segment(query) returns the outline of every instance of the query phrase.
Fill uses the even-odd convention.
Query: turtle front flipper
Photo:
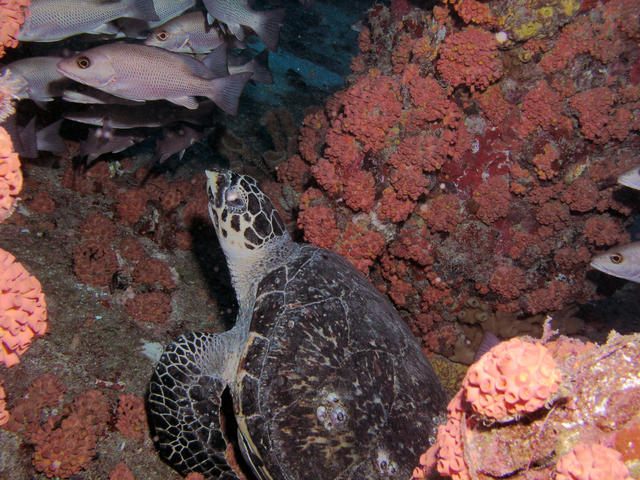
[[[150,383],[148,401],[150,421],[156,431],[158,448],[162,457],[183,475],[192,472],[200,472],[208,478],[229,480],[238,478],[227,462],[227,448],[229,443],[222,430],[221,415],[222,394],[228,383],[223,378],[223,373],[228,365],[230,354],[235,345],[227,333],[217,334],[193,332],[182,336],[167,346],[156,367]]]

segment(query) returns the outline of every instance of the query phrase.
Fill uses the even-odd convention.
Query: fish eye
[[[161,41],[166,41],[169,37],[169,35],[167,31],[161,31],[156,34],[156,38]]]
[[[77,66],[82,69],[84,69],[88,68],[91,64],[91,62],[89,58],[85,56],[80,56],[76,61]]]
[[[616,253],[609,255],[609,257],[610,261],[615,264],[619,264],[623,262],[624,258],[622,254]]]

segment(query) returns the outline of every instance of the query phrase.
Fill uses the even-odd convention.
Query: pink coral
[[[541,180],[549,180],[559,173],[560,165],[559,159],[560,157],[557,148],[551,143],[546,143],[543,149],[543,152],[535,155],[531,161],[535,167],[535,172]]]
[[[402,105],[399,99],[399,86],[397,81],[391,77],[385,76],[374,70],[362,77],[346,91],[343,98],[344,106],[344,113],[334,120],[334,128],[338,128],[344,132],[354,135],[362,146],[362,150],[374,153],[380,150],[388,140],[393,126],[400,120]]]
[[[519,267],[511,265],[498,266],[492,276],[489,285],[491,290],[508,300],[512,300],[518,298],[522,290],[526,285],[526,276],[524,271]]]
[[[323,248],[329,249],[333,247],[340,234],[333,211],[327,206],[321,203],[323,198],[322,194],[318,189],[310,188],[301,196],[300,203],[300,212],[298,218],[298,226],[304,230],[304,239],[308,242]]]
[[[554,375],[545,375],[542,371],[559,372],[562,379],[562,389],[550,397],[552,403],[556,398],[566,400],[553,403],[553,408],[529,416],[517,415],[508,423],[479,417],[472,404],[478,394],[470,395],[466,385],[474,367],[469,369],[461,390],[456,394],[447,409],[448,418],[446,424],[439,427],[436,442],[420,457],[419,465],[414,471],[414,479],[437,478],[432,474],[435,469],[442,475],[460,479],[491,478],[578,480],[632,480],[623,460],[635,460],[633,440],[637,438],[638,399],[640,394],[637,388],[629,388],[629,382],[636,374],[635,366],[640,355],[637,335],[621,336],[613,332],[604,345],[596,345],[563,336],[545,344],[517,339],[510,340],[538,346],[540,350],[524,355],[526,375],[512,380],[519,392],[532,383],[537,385]],[[475,387],[481,400],[492,395],[501,382],[479,382]],[[521,365],[514,359],[504,365],[494,362],[490,372],[491,378],[499,377],[502,368],[518,371]],[[578,447],[557,461],[557,457],[573,446]],[[499,348],[500,344],[483,356],[478,363]],[[603,445],[614,445],[621,450],[615,451]],[[539,405],[548,405],[549,401],[539,400]],[[546,324],[546,335],[553,334]],[[622,450],[632,455],[625,458]],[[571,428],[567,429],[567,422],[571,422]],[[480,391],[484,386],[487,393]]]
[[[13,211],[17,197],[22,188],[23,179],[18,156],[13,150],[13,145],[10,137],[4,128],[0,127],[0,222],[6,219]]]
[[[631,476],[629,470],[621,458],[622,454],[615,450],[599,444],[577,444],[570,452],[560,458],[556,465],[556,480],[590,480],[595,479],[618,480],[631,480]]]
[[[128,394],[120,395],[118,406],[116,427],[121,434],[128,438],[139,440],[144,440],[145,428],[147,422],[143,398]]]
[[[159,288],[165,291],[169,292],[173,291],[176,287],[172,277],[172,273],[168,264],[157,258],[148,257],[140,262],[133,271],[133,278],[136,283],[146,284],[148,286],[154,288]]]
[[[355,211],[363,211],[367,212],[373,207],[375,198],[375,180],[370,172],[363,170],[357,170],[345,178],[344,183],[344,189],[343,196],[346,204]]]
[[[480,94],[475,93],[474,98],[486,116],[493,125],[500,126],[505,120],[508,114],[511,109],[511,105],[506,101],[501,93],[498,85],[492,85],[485,91]]]
[[[0,4],[0,10],[2,17],[2,21],[0,24],[0,57],[4,56],[6,47],[13,48],[19,44],[17,38],[21,27],[25,20],[25,15],[28,15],[28,8],[30,4],[30,0],[3,0]]]
[[[349,223],[342,234],[340,239],[334,249],[352,263],[357,268],[364,273],[367,273],[374,260],[382,253],[385,243],[384,239],[381,234],[362,225],[358,225]]]
[[[546,287],[542,287],[531,291],[524,296],[523,304],[526,312],[534,315],[543,312],[548,312],[561,309],[565,302],[571,295],[571,288],[566,282],[559,280],[551,280]]]
[[[138,293],[134,298],[129,299],[125,304],[127,315],[132,318],[138,321],[145,322],[156,323],[160,324],[165,322],[169,317],[172,311],[171,300],[171,296],[163,292],[155,291],[151,292]]]
[[[65,418],[60,427],[54,429],[53,422],[48,422],[39,433],[39,440],[35,446],[33,464],[37,471],[41,472],[48,478],[68,478],[86,468],[95,454],[96,436],[84,427],[80,418],[76,415]]]
[[[389,220],[393,222],[400,222],[406,220],[414,209],[416,204],[413,201],[400,199],[394,188],[390,186],[385,189],[382,193],[382,198],[379,200],[377,213],[381,220]]]
[[[517,415],[535,411],[544,406],[557,390],[560,382],[560,373],[551,354],[542,344],[529,342],[515,338],[496,345],[470,367],[462,383],[466,401],[470,403],[474,411],[486,417],[501,421],[509,420]]]
[[[391,174],[390,181],[393,186],[397,196],[402,200],[411,200],[416,201],[419,197],[427,192],[430,185],[429,179],[423,175],[422,170],[418,167],[413,165],[409,165],[405,167],[397,170]]]
[[[462,19],[465,23],[486,24],[492,23],[492,18],[489,6],[485,3],[475,0],[460,0],[454,3],[454,8],[456,12]]]
[[[437,63],[437,69],[444,79],[454,87],[463,84],[467,85],[473,90],[483,90],[503,75],[503,65],[497,48],[498,44],[495,38],[491,33],[475,27],[469,27],[461,31],[447,36],[440,48],[440,58]]]
[[[584,228],[584,234],[588,241],[599,247],[608,246],[612,246],[618,243],[618,242],[626,240],[628,236],[617,222],[609,215],[600,215],[589,218],[585,223]]]
[[[581,92],[574,96],[569,101],[570,105],[578,111],[579,117],[580,128],[585,137],[590,140],[600,143],[606,143],[609,139],[609,134],[606,128],[611,120],[609,116],[615,97],[615,93],[610,89],[606,87],[599,87],[593,89]]]
[[[479,205],[476,214],[484,223],[490,224],[507,215],[510,201],[512,197],[508,187],[507,181],[500,175],[495,177],[491,177],[486,181],[480,184],[473,192],[473,199]]]
[[[298,191],[302,191],[311,178],[311,173],[309,167],[299,154],[295,154],[277,166],[277,171],[278,181],[292,186],[292,187]]]
[[[35,212],[46,215],[53,213],[55,211],[56,205],[54,200],[52,196],[47,192],[45,191],[35,192],[35,194],[29,198],[28,205],[29,209]]]
[[[432,230],[451,233],[455,230],[460,222],[462,217],[460,203],[456,195],[450,194],[444,194],[428,199],[428,201],[420,206],[418,213]]]
[[[109,474],[109,480],[136,480],[133,474],[124,462],[119,462]]]
[[[46,409],[57,408],[61,401],[66,388],[59,378],[51,374],[45,374],[32,381],[28,388],[23,400],[13,407],[11,411],[11,416],[5,428],[10,431],[23,434],[29,441],[37,435],[41,427],[43,413]]]
[[[122,220],[130,224],[137,222],[142,215],[146,212],[147,204],[150,198],[146,190],[135,188],[126,191],[118,195],[116,209],[119,216]]]
[[[573,182],[572,182],[564,192],[562,197],[563,201],[567,203],[572,211],[576,211],[582,213],[587,212],[596,208],[600,196],[598,186],[591,180],[584,177],[580,177]]]
[[[206,480],[204,476],[200,473],[196,472],[190,472],[185,478],[185,480]]]
[[[541,205],[537,210],[535,216],[536,220],[542,225],[550,226],[557,230],[561,229],[570,222],[570,212],[568,206],[558,201],[552,200]]]
[[[407,66],[402,76],[402,83],[408,90],[413,104],[416,108],[411,114],[418,117],[419,121],[418,126],[422,123],[427,122],[433,122],[444,118],[451,109],[455,108],[455,104],[449,99],[447,93],[432,76],[421,76],[417,65],[412,64]],[[414,130],[420,130],[418,127]]]
[[[433,265],[435,250],[430,234],[422,221],[419,217],[411,217],[403,226],[391,246],[391,250],[394,256],[400,258],[412,261],[423,267]]]
[[[74,272],[82,282],[95,286],[107,286],[110,284],[113,274],[118,270],[119,266],[115,252],[101,241],[95,239],[82,243],[75,248],[73,254]]]
[[[70,406],[64,409],[62,416],[52,416],[32,435],[29,441],[34,444],[33,464],[37,470],[43,473],[49,478],[68,478],[86,468],[94,456],[98,437],[104,433],[107,423],[110,418],[110,410],[109,405],[102,393],[96,390],[89,390],[78,395]]]
[[[81,235],[86,239],[90,239],[99,240],[105,243],[110,243],[115,238],[116,232],[116,227],[112,220],[110,220],[107,216],[97,213],[88,217],[79,225],[78,230]]]
[[[446,159],[442,142],[439,137],[423,132],[404,138],[398,146],[395,152],[389,156],[388,163],[397,169],[403,169],[409,167],[416,167],[426,172],[433,172],[439,170],[444,163]]]
[[[41,336],[47,331],[47,311],[45,297],[39,281],[33,276],[9,253],[0,249],[0,359],[8,368],[19,362],[19,358],[28,348],[34,337]]]
[[[562,125],[562,119],[561,115],[562,107],[561,97],[555,90],[551,89],[545,81],[542,80],[537,83],[535,87],[526,94],[523,101],[520,131],[523,136],[527,136],[535,132],[539,126],[543,129],[549,129],[557,128]]]
[[[436,448],[437,452],[437,461],[436,466],[439,473],[444,476],[449,476],[454,480],[472,480],[463,455],[463,444],[461,427],[464,420],[463,397],[462,391],[459,391],[448,404],[447,411],[448,416],[446,424],[438,427]]]
[[[76,396],[70,406],[65,408],[66,414],[79,416],[82,420],[84,427],[97,436],[104,436],[107,426],[111,418],[111,408],[107,400],[102,392],[96,389],[91,389],[82,392]]]

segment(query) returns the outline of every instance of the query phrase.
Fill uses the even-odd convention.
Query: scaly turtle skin
[[[232,397],[241,451],[260,480],[346,480],[407,479],[428,443],[434,439],[436,425],[444,415],[446,396],[425,355],[393,307],[353,265],[335,253],[311,246],[292,242],[276,209],[252,178],[227,171],[207,172],[210,215],[227,260],[240,307],[235,326],[222,334],[194,333],[184,335],[168,346],[157,366],[150,385],[149,408],[162,456],[183,474],[196,470],[209,478],[238,479],[226,460],[230,442],[222,432],[220,408],[222,392],[228,387]]]

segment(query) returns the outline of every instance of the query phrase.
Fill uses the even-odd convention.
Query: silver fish
[[[591,262],[591,267],[613,276],[640,283],[640,241],[636,241],[613,249],[594,257]]]
[[[248,60],[240,56],[232,56],[228,57],[228,70],[231,75],[238,74],[244,72],[250,72],[252,75],[250,80],[266,84],[273,84],[273,78],[268,66],[269,54],[269,50],[263,50],[261,53]]]
[[[206,16],[203,11],[195,11],[173,19],[152,31],[144,42],[147,45],[163,48],[169,51],[194,54],[201,53],[207,53],[222,45],[225,41],[225,37],[220,30],[216,27],[207,23]]]
[[[123,98],[142,101],[164,99],[190,109],[195,109],[199,106],[195,96],[206,96],[215,102],[222,110],[233,115],[237,113],[239,97],[251,75],[246,73],[218,78],[214,78],[210,70],[201,62],[185,55],[150,46],[117,42],[96,47],[62,60],[58,64],[58,69],[71,79]]]
[[[62,99],[68,102],[83,104],[99,104],[103,105],[107,104],[128,105],[141,105],[141,102],[122,98],[114,95],[109,94],[98,89],[81,84],[75,83],[74,88],[65,89],[62,94]]]
[[[215,105],[209,101],[204,101],[197,110],[189,110],[179,109],[163,102],[156,102],[137,106],[119,105],[114,104],[108,105],[89,105],[79,108],[67,109],[63,114],[63,118],[85,124],[116,129],[149,128],[165,126],[175,122],[186,122],[198,125],[206,123],[212,120],[215,114]]]
[[[622,185],[638,190],[640,190],[640,166],[637,166],[629,170],[622,174],[618,177],[617,182]]]
[[[125,17],[139,18],[146,20],[157,20],[158,17],[153,9],[153,4],[146,0],[32,0],[30,5],[29,12],[18,36],[19,41],[50,42],[61,40],[81,33],[100,34],[114,34],[118,32],[118,28],[108,22],[118,18]]]
[[[154,28],[180,15],[187,10],[195,5],[196,0],[153,0],[153,7],[159,18],[159,21],[152,21],[148,22],[150,28]]]
[[[244,40],[244,35],[243,26],[251,28],[258,36],[268,49],[275,51],[279,40],[279,31],[284,19],[285,9],[276,9],[272,10],[256,11],[250,8],[247,0],[202,0],[210,16],[220,22],[225,24],[229,30],[234,35],[240,40]]]
[[[87,163],[92,161],[104,154],[111,153],[118,153],[146,139],[146,135],[140,132],[129,130],[125,132],[117,131],[113,130],[108,127],[101,127],[93,129],[85,140],[80,143],[78,152],[80,156],[86,156]]]
[[[38,158],[38,151],[45,151],[57,153],[67,153],[67,148],[59,132],[63,120],[61,119],[37,130],[36,127],[36,117],[34,116],[26,125],[22,126],[18,125],[16,121],[16,117],[12,116],[4,122],[2,124],[12,138],[14,149],[22,158]]]
[[[173,155],[177,153],[181,159],[187,149],[196,142],[205,136],[205,130],[197,130],[185,124],[176,128],[164,129],[162,138],[157,140],[156,145],[155,154],[152,160],[152,165],[157,163],[161,164]]]
[[[59,72],[56,67],[57,64],[63,57],[47,56],[40,57],[31,57],[17,60],[1,68],[0,73],[9,70],[13,76],[19,77],[23,82],[24,87],[17,93],[18,98],[24,99],[29,98],[35,101],[51,101],[55,97],[61,96],[64,88],[70,84],[70,80]]]
[[[269,51],[265,49],[259,54],[253,57],[244,54],[227,56],[227,44],[222,44],[206,56],[200,59],[215,76],[219,76],[234,75],[246,72],[251,73],[251,80],[266,84],[273,84],[273,78],[268,66],[269,56]]]

